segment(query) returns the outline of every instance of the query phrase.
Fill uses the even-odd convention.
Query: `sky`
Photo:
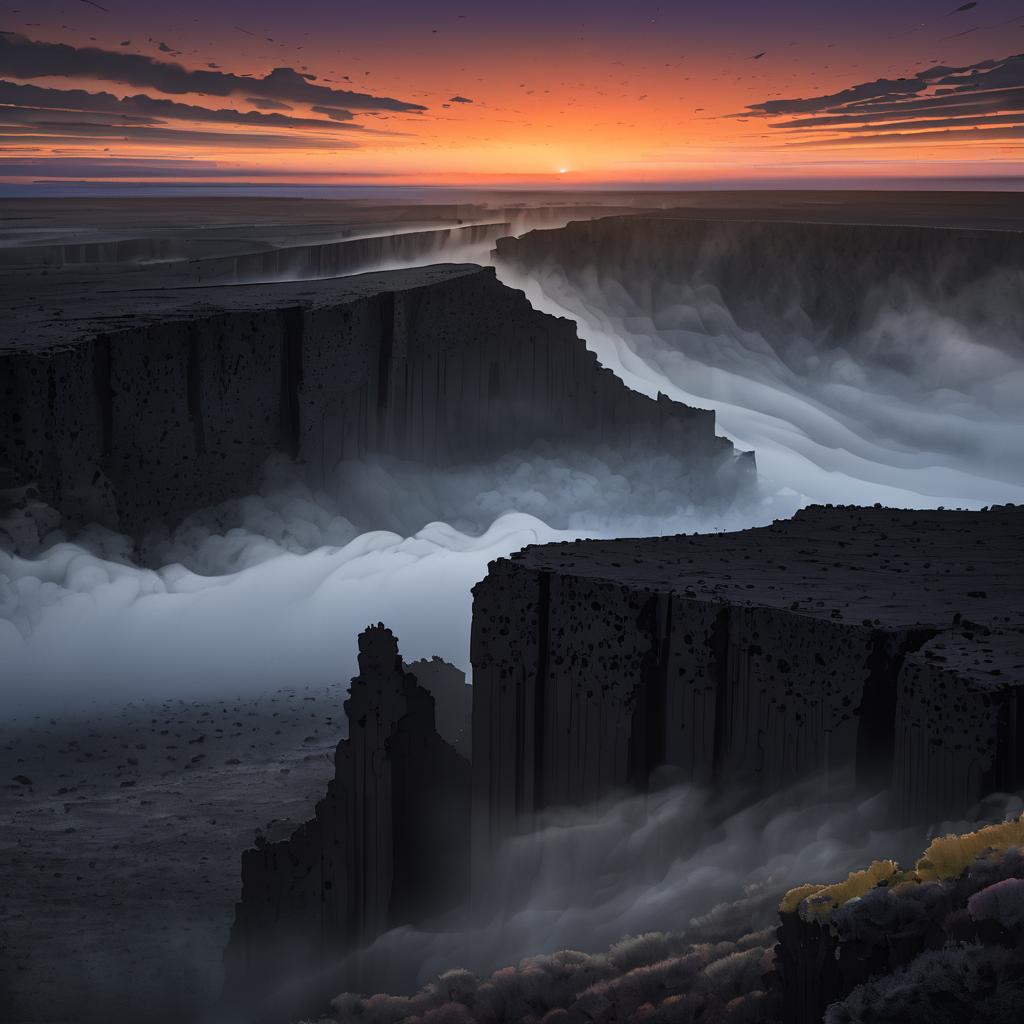
[[[339,0],[5,0],[0,10],[0,181],[95,180],[346,183],[525,187],[678,186],[709,183],[827,183],[835,179],[972,178],[1015,179],[1024,169],[1024,0],[858,0],[724,0],[610,3],[605,0],[378,0],[356,3]]]

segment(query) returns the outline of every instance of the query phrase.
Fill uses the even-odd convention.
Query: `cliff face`
[[[233,255],[211,257],[178,263],[168,269],[177,283],[199,285],[240,284],[249,282],[320,279],[350,274],[387,263],[414,263],[458,246],[486,246],[508,231],[510,224],[500,222],[418,231],[409,231],[328,242],[279,247]]]
[[[536,313],[521,294],[498,283],[492,271],[466,265],[370,275],[312,284],[96,293],[84,282],[77,293],[66,282],[33,295],[6,296],[11,316],[0,349],[0,458],[13,489],[33,482],[44,499],[72,520],[93,519],[136,533],[149,521],[175,517],[251,489],[257,469],[273,451],[287,453],[318,481],[342,458],[385,454],[437,466],[490,457],[537,441],[605,444],[624,452],[639,444],[688,453],[697,493],[728,495],[750,476],[753,461],[737,459],[730,443],[715,435],[714,413],[637,395],[596,363],[568,321]],[[74,317],[53,308],[58,301],[75,310]]]
[[[472,686],[467,683],[464,671],[436,656],[430,659],[421,659],[408,665],[407,670],[413,674],[419,683],[434,696],[436,728],[441,737],[467,759],[471,759],[472,737],[471,732],[472,710]]]
[[[178,235],[58,243],[0,248],[0,267],[61,267],[99,265],[119,268],[148,261],[163,261],[174,264],[160,268],[160,276],[173,278],[174,285],[243,283],[247,281],[337,276],[390,261],[411,262],[450,246],[487,244],[508,231],[510,224],[504,221],[445,228],[395,232],[326,242],[314,241],[296,245],[273,245],[257,239],[215,237],[207,239]],[[152,268],[138,267],[143,273]]]
[[[900,799],[899,812],[906,818],[924,817],[939,820],[948,815],[947,809],[966,807],[981,794],[1015,791],[1024,779],[1024,632],[990,628],[984,624],[961,622],[956,629],[942,633],[906,660],[897,685],[895,740],[894,787]],[[1021,614],[1008,607],[994,619],[1019,620]]]
[[[228,997],[243,1001],[269,991],[291,974],[304,977],[334,954],[367,943],[391,926],[417,923],[460,904],[468,892],[470,765],[435,731],[435,700],[402,665],[395,637],[380,624],[359,636],[359,676],[354,678],[345,708],[350,734],[336,749],[336,774],[324,799],[317,804],[315,816],[285,841],[264,844],[243,854],[242,892],[226,956]]]
[[[650,316],[659,330],[686,325],[675,321],[682,286],[719,297],[741,327],[758,332],[785,351],[788,334],[808,335],[820,350],[849,343],[883,304],[901,305],[910,300],[937,312],[955,309],[971,323],[987,323],[996,309],[1020,323],[1020,312],[1005,304],[1006,288],[1019,287],[1024,270],[1024,240],[1018,232],[954,230],[945,228],[710,220],[696,220],[668,212],[572,222],[562,230],[545,230],[497,240],[497,262],[539,277],[549,272],[567,280],[590,300],[596,296],[595,284],[615,295],[633,315]],[[869,356],[899,359],[899,353],[864,351]],[[805,374],[807,366],[792,365]]]
[[[667,764],[683,780],[766,793],[814,773],[829,783],[857,781],[874,790],[893,784],[907,816],[952,815],[994,788],[1012,788],[1024,781],[1016,751],[1018,695],[1024,684],[1021,632],[1024,627],[1024,509],[1009,507],[974,513],[813,507],[771,527],[738,533],[532,547],[495,563],[475,590],[471,656],[474,675],[474,862],[482,869],[497,837],[529,827],[534,812],[553,805],[581,803],[621,787],[644,788],[653,769]]]

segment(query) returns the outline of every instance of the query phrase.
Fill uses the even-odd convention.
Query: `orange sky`
[[[938,62],[957,69],[1024,50],[1024,3],[990,0],[962,13],[924,2],[842,5],[727,0],[711,5],[612,4],[518,5],[259,3],[145,5],[100,10],[81,0],[41,0],[0,23],[31,42],[62,43],[201,69],[213,64],[238,75],[263,76],[276,67],[292,67],[332,88],[353,89],[425,106],[422,112],[354,110],[351,124],[385,134],[357,133],[326,120],[310,105],[289,100],[286,117],[323,120],[318,127],[248,128],[160,118],[158,138],[118,129],[69,128],[74,107],[9,128],[3,139],[8,180],[42,177],[39,164],[60,168],[86,157],[97,165],[166,160],[211,162],[220,177],[467,184],[606,184],[931,176],[1017,175],[1022,171],[1022,141],[1012,129],[1024,124],[1024,108],[1017,99],[986,121],[958,120],[932,136],[861,141],[844,130],[782,127],[790,117],[733,117],[769,99],[823,96],[875,80],[911,76]],[[44,65],[4,66],[0,47],[0,79],[44,88],[161,97],[160,89],[93,75],[46,75]],[[225,96],[178,92],[168,97],[179,103],[243,111],[256,109],[241,92]]]

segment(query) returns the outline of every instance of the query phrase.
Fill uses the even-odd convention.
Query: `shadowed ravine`
[[[495,224],[532,227],[498,211],[465,227],[402,228],[392,242],[285,238],[250,250],[112,240],[87,253],[43,248],[45,267],[4,266],[0,302],[0,701],[11,719],[3,747],[8,855],[2,940],[13,952],[0,983],[16,994],[16,1021],[110,1019],[110,1006],[158,1020],[291,1021],[334,1004],[338,1020],[583,1021],[699,1019],[746,1024],[776,1020],[781,999],[812,1024],[825,1001],[888,999],[851,969],[792,996],[813,957],[837,955],[822,933],[778,916],[786,891],[811,881],[823,888],[876,861],[898,860],[909,871],[935,831],[965,830],[1018,812],[1024,250],[1018,232],[810,223],[725,222],[650,213],[579,221],[498,241],[493,266],[433,263],[453,252],[489,262]],[[956,961],[955,972],[1011,971],[995,950],[1017,949],[1017,927],[970,899],[1013,874],[1012,857],[975,877],[899,877],[934,887],[936,933],[978,941],[980,964]],[[464,669],[477,690],[455,713],[427,678]],[[241,855],[249,847],[228,961],[228,1002],[218,1004]],[[356,662],[370,622],[402,644]],[[318,279],[365,263],[433,265]],[[852,943],[874,934],[874,917],[847,922]],[[917,902],[870,903],[884,915],[913,915]],[[645,1010],[651,984],[680,1002]],[[53,926],[40,924],[34,902],[54,897]],[[778,925],[797,945],[776,953]]]

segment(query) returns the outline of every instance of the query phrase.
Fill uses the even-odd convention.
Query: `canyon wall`
[[[272,248],[235,255],[216,256],[179,263],[168,269],[178,283],[198,285],[232,284],[267,281],[310,280],[351,274],[390,263],[417,263],[435,256],[442,257],[450,249],[461,246],[485,247],[509,230],[507,221],[406,232]]]
[[[656,327],[687,326],[676,318],[681,286],[717,297],[741,326],[785,346],[787,333],[812,334],[820,351],[850,341],[884,303],[900,306],[912,303],[939,311],[953,309],[969,323],[987,323],[995,307],[1003,317],[1015,311],[1005,298],[1019,288],[1024,271],[1024,237],[1018,232],[900,226],[700,220],[667,212],[573,222],[561,230],[540,230],[496,241],[497,263],[542,279],[548,273],[564,279],[589,298],[604,291],[637,314],[651,316]]]
[[[77,292],[66,281],[1,296],[11,314],[0,348],[0,461],[11,489],[31,484],[71,521],[97,520],[130,533],[252,489],[260,466],[274,451],[287,454],[318,482],[343,458],[389,455],[436,466],[486,459],[537,442],[685,453],[691,468],[694,501],[730,495],[752,476],[753,460],[738,458],[729,441],[715,435],[715,413],[632,393],[587,350],[571,322],[535,312],[520,292],[501,286],[490,269],[448,266],[315,282],[263,286],[98,293],[85,281]]]
[[[122,271],[134,264],[141,273],[152,269],[147,263],[160,262],[170,264],[159,269],[162,274],[173,276],[178,283],[209,284],[242,283],[246,281],[337,276],[387,262],[411,262],[450,246],[488,244],[511,228],[507,221],[491,221],[475,224],[339,238],[332,241],[311,241],[293,245],[272,244],[257,237],[206,237],[169,232],[161,236],[56,242],[37,245],[0,247],[0,268],[67,267],[98,265]],[[341,232],[345,237],[354,234],[352,228]]]
[[[892,785],[906,817],[953,816],[994,788],[1013,789],[1024,783],[1017,747],[1024,660],[1024,508],[1009,506],[982,512],[906,512],[883,509],[812,507],[770,527],[736,533],[536,546],[495,562],[475,590],[471,656],[474,682],[474,865],[482,873],[498,838],[530,827],[536,813],[550,806],[581,804],[616,790],[646,788],[654,770],[667,766],[680,779],[763,795],[815,774],[829,787],[856,783],[873,792]]]
[[[435,729],[435,697],[403,666],[394,635],[380,623],[359,636],[359,675],[353,679],[345,708],[350,734],[337,746],[335,776],[312,819],[282,842],[262,843],[242,857],[242,891],[225,957],[227,999],[232,1004],[258,1003],[289,977],[303,980],[341,952],[366,944],[388,928],[418,923],[461,904],[468,894],[470,765]],[[440,700],[446,719],[461,731],[468,723],[446,693]]]

